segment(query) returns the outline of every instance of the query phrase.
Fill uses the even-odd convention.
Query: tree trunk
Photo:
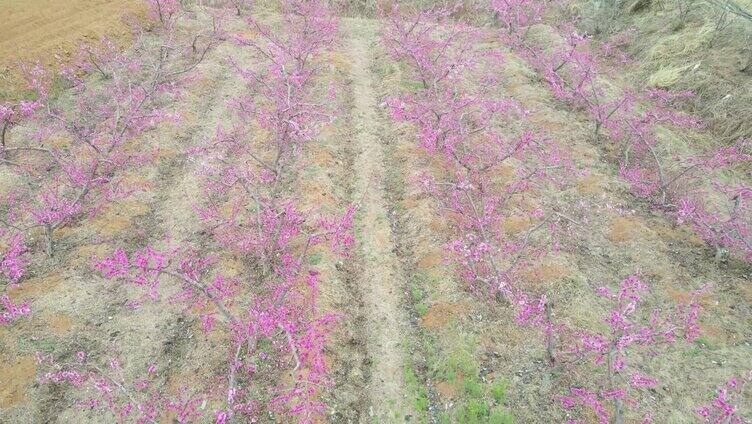
[[[747,75],[752,76],[752,52],[750,52],[748,60],[746,66],[740,71],[743,73]]]
[[[609,389],[614,390],[616,386],[615,381],[615,377],[614,373],[613,368],[614,357],[616,353],[616,347],[613,343],[608,354],[608,359],[607,363],[608,371]],[[612,424],[624,424],[623,411],[623,401],[620,397],[616,397],[612,400],[614,400],[614,416],[613,414]]]
[[[648,7],[649,7],[652,2],[651,0],[635,0],[630,6],[628,10],[629,13],[632,14],[636,13]]]
[[[6,135],[9,124],[9,121],[5,121],[3,124],[1,133],[0,134],[0,142],[2,146],[3,150],[6,146]]]
[[[45,229],[45,248],[46,254],[50,257],[54,256],[53,255],[53,231],[54,231],[52,227],[46,224]]]

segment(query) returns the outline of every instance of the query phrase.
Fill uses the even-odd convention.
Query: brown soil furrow
[[[56,65],[58,61],[55,55],[60,55],[64,61],[69,59],[76,50],[76,44],[82,41],[90,41],[104,37],[113,38],[117,44],[130,38],[130,27],[123,21],[127,15],[139,19],[147,15],[145,2],[138,0],[125,0],[121,1],[107,0],[71,0],[63,2],[52,0],[5,0],[0,7],[0,97],[13,94],[22,84],[16,68],[19,62],[32,62],[40,61],[47,65]]]
[[[329,254],[320,257],[315,254],[316,269],[322,273],[324,283],[321,293],[322,308],[342,315],[327,353],[331,366],[330,375],[333,385],[324,401],[331,410],[330,423],[356,423],[367,417],[368,401],[366,393],[369,366],[367,344],[367,334],[362,331],[368,320],[367,312],[363,296],[364,288],[360,286],[358,264],[352,259]],[[355,174],[354,161],[356,157],[354,148],[356,129],[350,124],[355,101],[351,88],[350,65],[340,45],[330,53],[327,59],[331,70],[328,76],[339,89],[339,100],[337,118],[331,126],[324,130],[321,138],[306,155],[311,160],[306,164],[301,186],[295,191],[301,194],[306,208],[315,208],[328,215],[340,215],[355,202]]]
[[[383,147],[379,141],[380,131],[376,108],[377,98],[370,69],[371,60],[370,45],[375,38],[374,28],[368,21],[353,19],[348,22],[349,36],[347,52],[352,62],[351,74],[353,95],[355,99],[352,124],[357,129],[355,145],[357,152],[355,163],[356,176],[355,193],[359,208],[359,219],[356,225],[356,233],[362,268],[359,283],[363,292],[369,319],[365,329],[368,334],[368,346],[371,363],[369,390],[370,403],[368,415],[380,422],[398,422],[413,414],[405,401],[405,385],[403,367],[406,361],[404,345],[410,329],[409,319],[402,305],[402,295],[404,284],[400,262],[395,253],[394,235],[390,228],[387,216],[388,208],[383,179],[385,175]]]

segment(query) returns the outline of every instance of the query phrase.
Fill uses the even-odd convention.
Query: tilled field
[[[59,56],[64,60],[75,52],[75,45],[82,41],[94,41],[107,37],[126,44],[130,36],[130,31],[124,20],[129,19],[144,19],[146,12],[145,4],[137,0],[118,1],[110,0],[74,0],[61,2],[52,0],[9,0],[2,3],[2,23],[0,27],[0,94],[14,93],[19,84],[19,76],[16,70],[19,63],[42,61],[47,65],[56,65],[58,61],[55,56]]]

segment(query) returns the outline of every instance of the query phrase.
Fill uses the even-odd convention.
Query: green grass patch
[[[417,92],[424,89],[425,87],[424,83],[422,81],[406,80],[401,82],[401,88],[407,91],[412,92]]]
[[[18,353],[26,355],[40,352],[48,354],[53,353],[59,344],[58,340],[52,337],[31,338],[23,337],[18,339]]]
[[[476,381],[475,377],[471,378],[467,378],[464,382],[463,386],[466,393],[469,397],[481,399],[483,396],[483,387],[480,382]]]
[[[423,300],[425,295],[421,287],[414,283],[411,283],[410,287],[410,291],[412,298],[414,302],[419,302]]]
[[[411,394],[413,405],[416,411],[423,412],[427,411],[429,406],[428,390],[426,388],[419,379],[416,373],[410,367],[406,367],[404,375],[406,385],[408,388]]]
[[[446,381],[461,390],[461,396],[454,400],[454,407],[439,416],[439,422],[443,423],[494,424],[513,424],[513,414],[505,408],[504,404],[507,398],[508,386],[505,380],[501,378],[497,378],[490,382],[484,382],[480,373],[480,366],[475,356],[475,350],[478,345],[477,341],[472,335],[457,339],[452,351],[444,357],[438,357],[431,365],[435,366],[434,373],[436,379]]]
[[[490,411],[488,405],[477,399],[471,399],[464,405],[458,408],[456,417],[458,422],[473,424],[478,424],[487,422],[487,420]]]
[[[490,387],[490,392],[493,399],[498,405],[504,402],[506,398],[507,386],[506,382],[500,379],[492,383]]]
[[[320,264],[323,258],[323,254],[320,252],[316,252],[308,256],[308,261],[310,265],[315,266]]]
[[[497,407],[493,409],[488,420],[489,424],[513,424],[514,421],[513,416],[511,413],[502,407]]]
[[[459,375],[468,377],[477,376],[479,373],[479,366],[474,359],[470,352],[467,351],[465,346],[460,346],[454,351],[438,363],[437,375],[440,379],[455,383]]]
[[[700,336],[695,340],[695,344],[700,348],[703,349],[712,350],[715,348],[711,342],[708,338],[704,336]]]

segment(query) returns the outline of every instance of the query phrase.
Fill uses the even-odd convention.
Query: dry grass
[[[644,2],[645,6],[634,10],[632,1],[618,2],[610,7],[598,9],[583,3],[568,12],[584,14],[583,27],[605,40],[613,35],[633,31],[633,37],[626,50],[635,60],[631,70],[631,82],[637,86],[646,85],[674,90],[692,90],[697,96],[688,103],[688,111],[696,114],[708,123],[713,141],[719,144],[729,144],[752,136],[752,39],[752,21],[730,13],[725,13],[717,6],[705,1],[655,0]],[[752,0],[738,0],[741,6],[752,11]]]

